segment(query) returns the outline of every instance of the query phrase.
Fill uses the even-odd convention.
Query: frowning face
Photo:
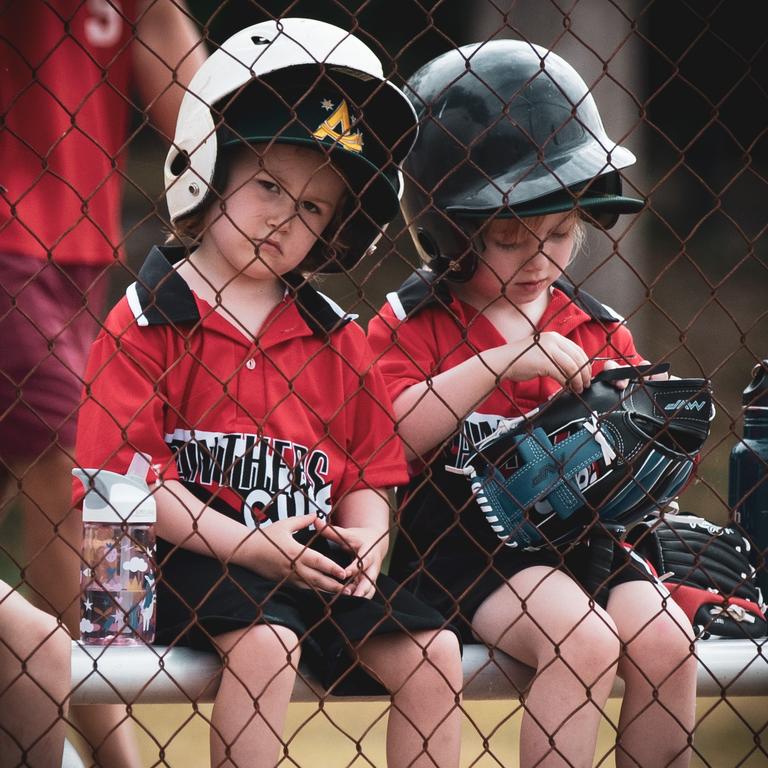
[[[304,259],[331,221],[346,189],[346,184],[343,178],[322,153],[306,147],[276,143],[269,145],[246,146],[237,151],[230,166],[228,182],[219,204],[211,206],[206,217],[198,257],[205,257],[209,265],[214,264],[221,284],[242,276],[257,280],[270,280],[295,269]]]

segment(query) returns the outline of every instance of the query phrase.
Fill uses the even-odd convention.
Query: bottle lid
[[[752,369],[752,380],[743,392],[742,405],[747,408],[755,407],[768,408],[768,359],[764,359]]]
[[[83,522],[95,522],[119,524],[148,524],[156,522],[156,506],[154,497],[146,481],[146,476],[150,463],[150,457],[136,452],[126,475],[104,470],[76,468],[72,470],[73,475],[82,481],[86,491],[83,503]]]

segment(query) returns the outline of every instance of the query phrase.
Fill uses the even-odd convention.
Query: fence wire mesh
[[[768,337],[766,236],[766,48],[756,2],[494,2],[490,0],[1,0],[0,263],[0,554],[0,766],[59,765],[66,733],[89,765],[666,766],[759,766],[766,762],[764,591],[768,588]],[[158,523],[110,520],[110,511],[154,509]],[[599,372],[627,364],[629,385]],[[675,379],[636,366],[669,362]],[[83,494],[94,516],[83,537]]]

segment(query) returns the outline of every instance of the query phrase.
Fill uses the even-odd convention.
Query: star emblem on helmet
[[[349,108],[345,99],[338,106],[320,125],[313,133],[314,137],[321,141],[327,138],[340,143],[346,150],[357,153],[361,153],[363,148],[363,137],[361,131],[352,132],[352,123]]]
[[[334,106],[333,102],[330,99],[326,98],[321,101],[321,108],[327,111],[331,111]]]

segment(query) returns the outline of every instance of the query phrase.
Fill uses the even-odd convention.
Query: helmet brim
[[[360,198],[366,216],[381,227],[393,219],[399,208],[400,186],[396,164],[402,153],[408,150],[416,132],[415,114],[407,99],[384,83],[362,80],[354,74],[334,68],[304,65],[268,75],[250,84],[234,96],[230,104],[220,105],[224,121],[218,132],[219,147],[223,148],[237,145],[282,143],[312,148],[325,155],[344,177],[348,185],[350,196]],[[341,105],[344,109],[345,125],[325,125],[334,108]]]
[[[576,197],[568,189],[559,194],[551,195],[513,207],[509,206],[482,210],[448,209],[449,213],[465,218],[521,218],[542,216],[574,210],[585,211],[602,224],[607,219],[614,219],[617,215],[636,213],[642,209],[645,204],[643,200],[622,195],[600,194],[590,194]]]
[[[471,199],[469,205],[466,200],[457,205],[447,205],[446,209],[449,213],[466,218],[486,218],[491,216],[502,218],[542,216],[574,210],[584,212],[586,216],[607,229],[615,224],[619,215],[637,213],[645,206],[645,200],[622,194],[622,182],[620,174],[612,167],[603,166],[602,170],[590,175],[588,165],[582,162],[586,180],[564,187],[558,183],[558,179],[549,166],[540,180],[541,193],[532,197],[531,188],[532,180],[527,177],[523,183],[526,188],[522,194],[523,200],[518,202],[514,187],[511,192],[503,192],[503,180],[486,184],[483,190]],[[481,199],[487,204],[483,207],[476,205]],[[552,192],[553,183],[557,185]],[[573,167],[567,171],[573,173]]]
[[[618,171],[635,163],[635,157],[629,150],[616,145],[606,147],[595,141],[584,147],[577,153],[560,157],[551,157],[526,168],[517,166],[508,173],[483,180],[460,196],[443,197],[436,193],[441,207],[456,211],[460,209],[471,215],[472,211],[485,211],[503,208],[517,209],[545,198],[610,175],[616,175]],[[630,206],[629,212],[637,211],[643,205],[641,200],[639,208]]]

